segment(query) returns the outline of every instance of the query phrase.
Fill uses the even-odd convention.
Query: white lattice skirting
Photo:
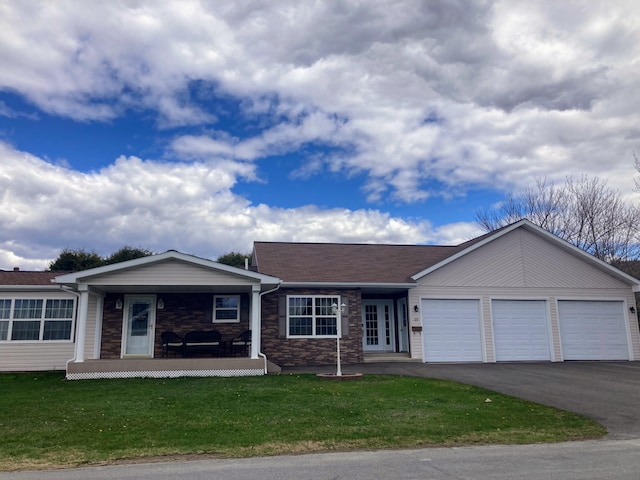
[[[132,371],[87,372],[67,373],[66,378],[70,380],[110,379],[133,378],[167,378],[190,377],[225,377],[248,376],[260,376],[265,374],[264,369],[220,369],[212,370],[180,370]]]

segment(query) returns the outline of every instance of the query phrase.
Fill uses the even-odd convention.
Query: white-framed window
[[[71,299],[48,299],[46,302],[44,327],[43,334],[43,340],[69,340],[71,336],[74,312],[74,301]]]
[[[307,295],[305,296],[287,296],[287,336],[298,338],[316,338],[320,337],[329,338],[337,338],[337,312],[333,305],[340,305],[340,297],[336,296]]]
[[[6,341],[8,337],[9,324],[11,315],[11,306],[12,302],[11,299],[0,299],[0,341]]]
[[[72,337],[72,331],[75,312],[75,299],[47,298],[0,298],[0,341],[70,341]]]
[[[240,295],[214,295],[213,314],[213,323],[240,323]]]

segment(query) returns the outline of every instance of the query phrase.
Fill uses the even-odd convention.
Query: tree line
[[[51,261],[48,267],[48,271],[80,271],[112,264],[135,259],[155,254],[152,250],[141,248],[125,246],[108,256],[101,256],[93,251],[88,251],[84,249],[64,249],[55,260]],[[251,254],[244,254],[237,252],[231,252],[226,254],[219,256],[216,261],[228,265],[243,268],[245,264],[245,257],[251,263]]]

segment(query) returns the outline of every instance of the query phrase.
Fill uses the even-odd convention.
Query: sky
[[[126,245],[161,252],[172,249],[211,259],[230,252],[250,252],[254,241],[457,244],[482,233],[475,214],[534,184],[537,178],[562,184],[568,176],[597,176],[635,203],[640,197],[634,190],[634,151],[640,152],[640,5],[636,0],[586,0],[272,1],[168,1],[0,0],[0,269],[42,270],[65,249],[83,249],[107,256]]]

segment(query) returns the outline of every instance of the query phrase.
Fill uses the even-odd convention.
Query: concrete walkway
[[[640,438],[640,362],[586,362],[530,363],[466,364],[429,364],[410,362],[391,362],[387,363],[369,363],[343,367],[345,373],[361,372],[365,374],[388,374],[446,379],[479,386],[492,390],[587,416],[602,424],[608,431],[607,439],[629,439]],[[318,373],[335,371],[335,366],[284,368],[282,373]]]

